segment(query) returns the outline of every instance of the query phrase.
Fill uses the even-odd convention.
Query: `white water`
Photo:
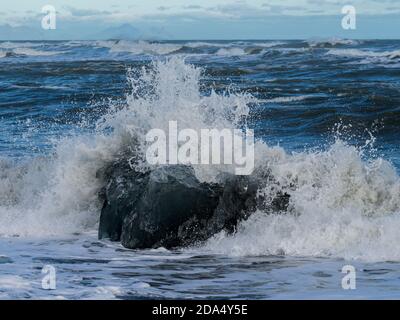
[[[51,56],[58,55],[64,53],[60,51],[55,51],[49,50],[51,51],[39,50],[38,47],[44,46],[40,43],[28,42],[0,42],[0,58],[3,58],[7,56],[7,53],[12,54],[33,57],[47,56]]]
[[[400,240],[398,229],[400,224],[400,180],[394,168],[388,163],[381,159],[368,163],[361,160],[360,151],[339,141],[326,152],[314,153],[302,153],[290,156],[282,150],[267,150],[266,159],[271,159],[269,166],[281,185],[288,185],[292,182],[297,184],[297,189],[286,191],[291,195],[290,204],[292,214],[276,215],[268,215],[262,212],[258,212],[240,226],[238,233],[233,236],[227,236],[223,233],[216,236],[207,243],[207,250],[232,255],[257,255],[280,254],[295,256],[328,256],[376,261],[400,260],[400,251],[395,244]]]
[[[164,43],[152,43],[145,41],[133,41],[121,40],[119,41],[97,41],[95,46],[109,48],[111,53],[115,53],[124,52],[130,53],[138,55],[142,54],[157,55],[165,55],[177,51],[183,47],[180,45]]]
[[[13,49],[13,52],[18,55],[33,56],[50,56],[62,54],[64,52],[56,51],[46,51],[29,48],[21,47],[19,48],[17,48]]]
[[[360,58],[359,63],[368,65],[373,64],[379,65],[388,68],[395,68],[399,67],[400,57],[400,50],[385,51],[381,52],[367,50],[353,49],[331,49],[325,54],[329,55],[333,55],[342,57],[353,58]]]
[[[382,57],[386,57],[390,59],[400,58],[400,50],[387,51],[381,52],[372,51],[356,49],[332,49],[327,52],[327,54],[342,56],[359,57],[373,57],[377,58]]]
[[[310,95],[301,95],[299,96],[281,97],[277,97],[275,98],[262,100],[262,102],[267,103],[284,103],[301,101],[305,100],[314,96]]]
[[[218,50],[216,54],[220,56],[239,56],[246,55],[246,53],[244,49],[243,48],[235,47],[231,47],[229,48],[222,48]]]
[[[222,95],[213,93],[209,96],[201,96],[199,83],[201,70],[184,62],[181,58],[175,57],[163,62],[155,62],[151,70],[142,70],[140,77],[129,76],[133,88],[124,108],[113,108],[98,124],[96,134],[66,139],[57,143],[52,157],[35,159],[24,164],[15,164],[6,159],[0,161],[0,234],[5,235],[35,236],[64,235],[96,229],[101,207],[97,194],[103,183],[96,176],[97,171],[112,160],[117,152],[132,145],[132,137],[138,138],[140,147],[144,147],[144,135],[152,128],[167,129],[169,120],[177,120],[180,128],[235,128],[248,114],[248,103],[257,101],[249,95],[229,93]],[[392,165],[381,159],[371,162],[362,160],[362,151],[338,141],[326,151],[294,154],[288,154],[281,148],[269,146],[260,140],[256,145],[256,167],[262,170],[271,170],[278,183],[274,187],[291,195],[289,214],[269,215],[259,211],[240,226],[237,234],[233,236],[220,234],[209,240],[203,251],[239,256],[277,254],[304,256],[330,256],[369,260],[400,260],[400,251],[396,245],[400,239],[397,231],[400,225],[400,179]],[[214,180],[219,170],[230,170],[226,167],[198,166],[196,172],[200,180]],[[104,134],[106,128],[112,128],[112,135]],[[269,189],[260,191],[268,194],[275,191]]]
[[[348,39],[334,38],[330,38],[328,39],[314,39],[306,41],[310,47],[322,47],[329,46],[348,45],[356,45],[362,43],[361,41],[357,40]]]

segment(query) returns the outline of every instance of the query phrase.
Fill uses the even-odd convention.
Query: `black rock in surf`
[[[138,249],[164,247],[169,249],[197,244],[207,240],[214,235],[224,230],[228,233],[234,233],[240,221],[247,219],[252,212],[261,207],[266,211],[270,210],[279,211],[286,210],[290,196],[278,193],[265,209],[265,201],[258,193],[259,188],[267,184],[272,180],[268,171],[265,175],[255,174],[248,176],[238,176],[225,174],[218,179],[219,183],[201,183],[196,177],[193,169],[189,166],[179,165],[162,166],[151,171],[141,172],[134,170],[125,159],[121,159],[110,166],[103,172],[104,178],[107,183],[102,193],[104,204],[101,214],[99,229],[99,238],[108,238],[114,241],[120,241],[124,247]]]

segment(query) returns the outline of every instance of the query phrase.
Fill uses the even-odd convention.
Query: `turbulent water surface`
[[[398,298],[400,294],[400,232],[400,148],[398,130],[400,122],[400,41],[363,41],[331,39],[302,41],[172,42],[88,41],[50,42],[0,42],[0,298],[62,298],[72,299],[115,298],[128,299],[153,298]],[[122,151],[140,145],[146,132],[153,128],[167,129],[169,120],[176,120],[181,128],[237,128],[246,126],[256,131],[256,168],[270,171],[276,180],[261,192],[268,195],[280,190],[291,195],[288,211],[279,215],[256,211],[246,222],[241,223],[235,235],[218,234],[201,246],[174,251],[159,249],[140,251],[128,250],[116,243],[97,240],[96,232],[102,204],[97,196],[104,184],[97,172],[117,158]],[[357,271],[357,290],[342,290],[342,267],[351,264]],[[55,266],[58,288],[50,291],[42,289],[42,268],[46,265]],[[224,167],[196,166],[196,176],[203,181],[212,181]]]

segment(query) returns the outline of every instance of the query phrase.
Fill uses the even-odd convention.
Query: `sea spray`
[[[52,155],[14,164],[7,160],[2,161],[2,172],[0,178],[0,234],[8,236],[14,235],[25,236],[57,236],[96,229],[102,204],[98,195],[104,184],[98,172],[124,153],[139,153],[138,158],[144,155],[145,135],[152,128],[167,128],[169,120],[178,120],[183,126],[195,129],[204,128],[236,128],[248,112],[248,104],[255,99],[246,94],[214,93],[203,97],[200,89],[201,69],[186,63],[182,58],[174,57],[169,59],[156,61],[146,68],[141,69],[136,78],[129,76],[128,80],[132,88],[131,92],[127,95],[125,104],[110,105],[110,112],[99,120],[93,134],[79,135],[62,139],[56,143]],[[222,169],[217,166],[199,166],[195,170],[204,179],[215,179],[216,175]],[[148,166],[145,162],[136,161],[135,165],[139,171],[141,166]]]
[[[116,159],[121,152],[143,152],[146,133],[153,128],[167,128],[169,120],[179,121],[183,128],[239,128],[245,124],[252,103],[258,103],[251,95],[227,92],[220,95],[213,91],[207,95],[202,94],[200,85],[202,70],[187,63],[177,56],[169,59],[157,61],[139,71],[137,76],[128,79],[133,88],[123,105],[110,106],[110,112],[99,121],[94,134],[62,139],[54,148],[53,155],[18,164],[6,159],[1,161],[0,188],[0,234],[5,235],[35,236],[62,235],[89,230],[96,230],[101,206],[98,195],[104,183],[98,175],[99,170]],[[209,240],[203,251],[233,255],[253,255],[276,254],[344,257],[353,259],[382,260],[400,260],[400,251],[392,244],[399,242],[400,209],[400,179],[393,166],[388,162],[378,157],[370,161],[363,156],[357,148],[338,140],[324,151],[312,151],[290,154],[280,147],[272,147],[258,139],[255,144],[255,166],[257,171],[270,170],[276,182],[260,192],[267,194],[279,191],[290,194],[289,210],[284,214],[274,214],[258,211],[240,225],[236,234],[232,236],[220,234]],[[230,170],[224,166],[195,166],[196,176],[204,181],[213,181],[222,170]],[[140,167],[148,164],[135,162]]]
[[[282,254],[294,256],[331,256],[351,259],[382,260],[400,259],[400,252],[393,244],[400,240],[400,236],[397,230],[400,222],[400,180],[395,170],[391,164],[381,159],[370,162],[363,161],[358,149],[339,140],[326,151],[288,155],[282,150],[276,150],[276,154],[271,158],[271,150],[267,150],[266,158],[275,159],[269,162],[269,166],[279,186],[295,185],[295,188],[284,188],[290,196],[290,212],[286,214],[267,214],[259,211],[252,215],[248,221],[242,223],[237,233],[233,236],[227,236],[222,233],[210,240],[206,246],[206,250],[215,252],[241,256],[246,255],[267,255]]]

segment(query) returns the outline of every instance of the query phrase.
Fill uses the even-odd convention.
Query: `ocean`
[[[371,299],[400,298],[400,175],[400,147],[398,130],[400,122],[400,41],[327,39],[285,41],[177,41],[171,42],[113,41],[0,42],[0,299]],[[132,148],[132,129],[138,137],[153,128],[164,128],[169,120],[178,121],[183,128],[252,128],[255,133],[256,167],[271,171],[276,181],[264,194],[278,188],[290,195],[289,212],[277,214],[257,211],[240,224],[234,235],[219,233],[201,245],[173,250],[164,249],[130,250],[115,242],[96,239],[102,204],[98,195],[104,185],[97,172],[117,158],[121,150]],[[201,181],[213,181],[219,169],[211,166],[197,166],[196,173]],[[54,269],[55,289],[47,291],[43,284],[48,266]],[[344,266],[354,266],[354,288],[346,288]]]

